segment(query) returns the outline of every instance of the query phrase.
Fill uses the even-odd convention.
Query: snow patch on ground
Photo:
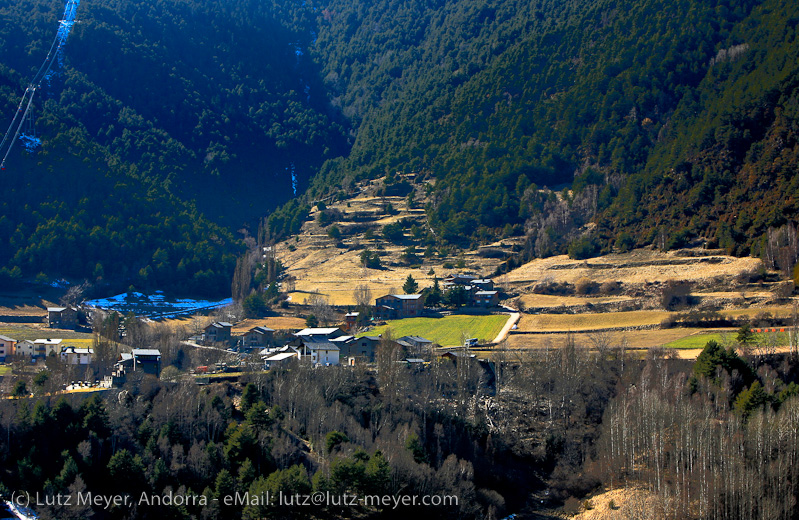
[[[149,295],[137,292],[124,293],[106,298],[102,298],[86,301],[84,305],[108,311],[115,311],[124,314],[132,312],[136,315],[155,319],[196,313],[196,312],[214,309],[232,305],[232,298],[215,301],[207,300],[183,299],[167,299],[162,291],[157,291]]]
[[[10,514],[15,515],[9,518],[16,518],[20,520],[38,520],[39,517],[31,510],[26,507],[18,506],[12,502],[8,501],[0,502],[0,513],[5,514]],[[2,518],[7,518],[7,516],[3,516]]]

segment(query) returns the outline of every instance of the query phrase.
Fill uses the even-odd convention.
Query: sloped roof
[[[132,354],[134,357],[143,356],[161,356],[160,350],[156,349],[133,349]]]
[[[399,299],[404,300],[416,300],[421,298],[423,296],[420,294],[404,294],[400,295],[394,294],[396,295],[391,295]]]
[[[264,361],[279,361],[291,358],[292,357],[297,357],[297,354],[294,352],[286,352],[282,353],[279,353],[265,359]]]
[[[399,340],[408,340],[419,343],[428,343],[432,344],[433,342],[432,341],[422,337],[410,335],[409,335],[399,338]]]
[[[297,354],[297,350],[293,347],[287,345],[287,346],[272,349],[266,348],[260,351],[259,354],[262,358],[263,357],[274,355],[280,353],[291,353],[295,355]]]
[[[64,354],[72,353],[77,354],[93,354],[94,350],[91,348],[82,348],[71,346],[63,347],[61,353]]]
[[[306,328],[294,334],[297,336],[316,336],[314,335],[323,336],[333,334],[341,330],[337,327],[332,327],[328,328]]]
[[[255,326],[248,331],[248,333],[254,333],[252,332],[263,334],[267,334],[271,332],[275,332],[275,330],[267,327],[261,326]]]
[[[339,347],[329,340],[314,340],[304,339],[303,343],[305,347],[311,350],[323,350],[340,351]]]

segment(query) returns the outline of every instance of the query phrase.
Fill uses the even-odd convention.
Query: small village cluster
[[[499,291],[494,289],[494,282],[490,279],[481,279],[473,276],[461,274],[453,274],[446,277],[441,284],[441,289],[445,293],[457,287],[463,289],[466,302],[469,306],[483,308],[496,307],[499,303]],[[423,299],[421,294],[389,294],[376,299],[375,308],[375,316],[382,320],[409,318],[421,316],[424,311]]]
[[[390,342],[404,353],[404,361],[410,364],[423,363],[431,358],[434,342],[420,336],[404,336],[394,340],[372,335],[357,337],[352,334],[357,327],[359,312],[350,312],[345,315],[341,327],[309,328],[295,332],[287,339],[278,343],[273,329],[257,325],[241,335],[233,335],[233,324],[223,321],[214,322],[205,327],[202,334],[190,338],[189,344],[223,349],[245,356],[259,355],[266,369],[296,359],[321,366],[350,365],[375,362],[378,345]],[[54,357],[66,365],[90,365],[96,361],[94,348],[71,345],[68,339],[50,338],[18,340],[0,335],[0,363],[12,356],[33,362]],[[484,308],[498,306],[499,296],[492,280],[461,274],[453,274],[444,279],[441,285],[442,292],[461,287],[470,306]],[[424,299],[421,294],[387,294],[376,299],[372,315],[379,320],[419,317],[425,314]],[[123,378],[127,372],[139,370],[158,376],[161,369],[161,353],[155,349],[133,349],[120,355],[114,366],[114,377]],[[48,325],[54,329],[74,329],[79,327],[79,310],[74,307],[48,307]],[[466,344],[476,343],[476,339],[469,339]]]
[[[206,327],[203,335],[199,338],[205,345],[228,346],[244,354],[258,354],[267,368],[296,359],[318,365],[328,366],[344,364],[371,363],[375,362],[376,352],[381,342],[391,341],[408,354],[403,360],[408,363],[422,363],[429,358],[433,345],[433,341],[417,336],[404,336],[392,341],[379,336],[366,336],[356,337],[348,334],[340,327],[317,328],[307,328],[294,333],[282,346],[276,343],[273,329],[260,326],[254,327],[239,337],[232,334],[232,324],[225,322],[214,322]]]
[[[422,363],[431,358],[433,341],[417,336],[405,336],[391,340],[378,336],[356,336],[348,334],[356,329],[359,312],[350,312],[345,315],[342,327],[322,328],[307,328],[293,334],[289,340],[280,345],[275,344],[274,330],[267,327],[257,326],[238,336],[233,334],[233,325],[228,322],[215,322],[205,327],[204,333],[191,339],[208,346],[214,345],[237,350],[240,354],[259,354],[267,368],[294,359],[306,360],[315,365],[332,365],[364,363],[373,363],[378,344],[390,341],[408,355],[403,360],[409,364]],[[462,274],[452,274],[445,278],[441,285],[442,291],[447,292],[457,287],[462,289],[468,303],[473,307],[486,308],[499,305],[499,291],[495,290],[493,280]],[[376,299],[372,314],[379,320],[387,320],[419,317],[425,314],[423,294],[387,294]],[[475,338],[466,341],[471,345],[477,344]]]
[[[6,362],[9,357],[27,360],[33,363],[53,357],[57,358],[65,365],[90,365],[95,361],[95,350],[90,347],[80,347],[69,345],[70,341],[59,338],[44,338],[32,340],[17,340],[0,334],[0,362]],[[161,369],[161,352],[156,349],[131,349],[131,351],[120,354],[114,366],[114,373],[116,377],[123,377],[126,372],[135,371],[140,371],[158,376]],[[48,324],[51,329],[74,329],[79,326],[78,319],[78,310],[73,307],[48,307]]]
[[[5,336],[0,336],[0,362],[5,362],[7,357],[14,356],[29,359],[33,361],[51,356],[58,356],[65,364],[82,365],[90,364],[93,353],[92,349],[64,345],[64,339],[46,338],[31,340],[18,340]],[[63,329],[75,329],[78,324],[78,314],[76,309],[72,307],[49,307],[48,312],[48,323],[50,328]]]

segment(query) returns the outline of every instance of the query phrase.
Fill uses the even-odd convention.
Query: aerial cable
[[[42,81],[50,79],[53,65],[57,60],[61,67],[62,50],[74,24],[80,0],[67,0],[63,16],[59,23],[59,27],[56,35],[44,61],[26,89],[23,95],[15,115],[0,144],[0,154],[5,148],[5,153],[0,164],[0,169],[5,169],[5,163],[17,138],[22,140],[27,151],[34,152],[42,142],[36,137],[33,128],[33,116],[31,109],[35,92],[40,86]],[[29,127],[29,131],[23,133],[23,127],[27,120]],[[25,111],[21,118],[19,117],[24,105]],[[13,134],[14,138],[8,138]]]
[[[11,151],[14,142],[19,136],[23,125],[27,117],[31,107],[34,98],[35,88],[34,88],[30,96],[25,112],[22,117],[19,125],[16,130],[15,134],[7,150],[0,167],[4,168],[4,165]]]
[[[15,127],[16,122],[22,112],[23,106],[24,106],[28,95],[32,87],[30,85],[26,90],[20,102],[17,110],[11,124],[8,129],[3,138],[2,142],[0,142],[0,150],[2,150],[12,131]]]

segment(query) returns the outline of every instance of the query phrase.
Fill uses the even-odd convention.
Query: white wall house
[[[90,348],[80,348],[72,346],[64,347],[63,348],[60,354],[62,362],[71,365],[87,365],[91,363],[94,351]]]

